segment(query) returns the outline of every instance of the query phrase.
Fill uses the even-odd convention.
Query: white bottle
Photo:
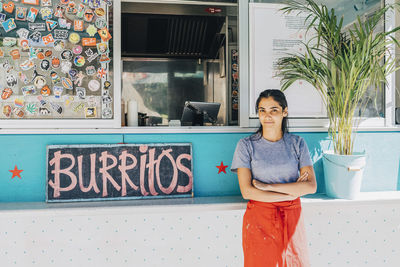
[[[128,101],[127,106],[127,124],[128,126],[137,127],[138,125],[138,106],[136,101],[132,99]]]

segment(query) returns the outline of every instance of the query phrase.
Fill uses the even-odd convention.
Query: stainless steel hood
[[[181,4],[150,4],[125,2],[122,6],[122,56],[129,57],[147,57],[213,59],[217,57],[219,48],[224,45],[225,37],[225,32],[223,26],[226,21],[226,17],[228,13],[233,13],[236,7],[228,6],[187,5]]]

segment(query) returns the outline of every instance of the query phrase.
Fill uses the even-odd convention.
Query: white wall
[[[59,266],[207,266],[220,267],[243,266],[241,243],[241,222],[245,204],[236,198],[228,199],[221,198],[224,203],[208,204],[212,199],[204,198],[200,202],[184,200],[182,205],[151,205],[139,206],[132,202],[109,203],[97,204],[77,204],[50,204],[11,204],[0,204],[0,258],[1,266]],[[311,199],[303,199],[303,206],[312,266],[320,267],[331,266],[387,266],[392,267],[399,266],[400,256],[400,199],[372,201],[347,201]]]

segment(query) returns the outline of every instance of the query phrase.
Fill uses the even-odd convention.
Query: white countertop
[[[240,196],[222,196],[220,197],[205,197],[183,198],[159,199],[148,199],[132,200],[110,201],[82,202],[64,203],[26,202],[0,203],[0,215],[14,214],[17,213],[22,214],[26,212],[32,212],[56,214],[70,214],[68,213],[87,215],[125,213],[134,210],[141,213],[160,213],[200,211],[227,210],[244,210],[246,207],[246,201]],[[330,198],[323,194],[317,194],[300,198],[303,206],[324,205],[364,205],[391,202],[395,201],[400,203],[400,191],[383,191],[379,192],[362,192],[358,198],[353,200],[339,199]]]

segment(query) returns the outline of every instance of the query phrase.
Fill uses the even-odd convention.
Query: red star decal
[[[226,170],[225,169],[229,166],[227,165],[223,165],[223,163],[221,160],[221,165],[217,166],[215,166],[219,169],[218,174],[222,172],[224,172],[226,175]]]
[[[14,170],[9,170],[10,173],[11,171],[13,175],[12,175],[11,179],[12,179],[16,176],[17,176],[21,179],[20,173],[24,170],[19,170],[17,167],[17,165],[15,165]]]

